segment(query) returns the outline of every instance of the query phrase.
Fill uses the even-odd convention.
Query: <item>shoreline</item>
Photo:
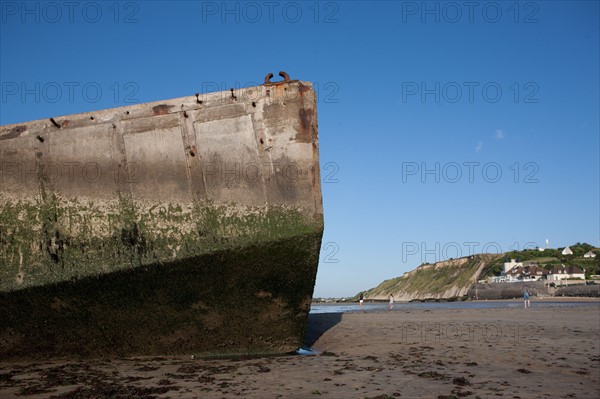
[[[507,299],[478,299],[456,300],[450,301],[443,299],[422,300],[404,301],[395,301],[394,304],[429,303],[468,303],[515,302],[523,301],[523,298],[511,298]],[[531,301],[567,302],[596,302],[600,304],[600,297],[573,297],[551,296],[530,296]],[[338,302],[312,302],[311,305],[330,306],[349,305],[358,304],[358,301],[340,301]],[[384,300],[365,300],[365,303],[387,304],[390,301]]]

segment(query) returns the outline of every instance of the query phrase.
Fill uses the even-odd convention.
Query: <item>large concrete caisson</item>
[[[60,356],[109,356],[163,354],[192,354],[283,353],[301,347],[314,286],[323,228],[323,214],[319,172],[316,99],[312,84],[289,79],[284,72],[285,80],[245,89],[199,95],[0,127],[0,359]]]

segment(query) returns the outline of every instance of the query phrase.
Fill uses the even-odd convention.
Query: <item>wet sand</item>
[[[535,301],[532,308],[472,309],[405,309],[361,313],[311,314],[307,341],[320,355],[215,360],[193,359],[189,356],[103,360],[0,363],[0,397],[41,398],[342,398],[486,398],[493,397],[516,398],[600,398],[600,303],[583,306],[550,306],[535,308]]]

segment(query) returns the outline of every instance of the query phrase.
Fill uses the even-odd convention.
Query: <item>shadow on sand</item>
[[[340,322],[342,318],[343,313],[322,313],[318,314],[308,314],[308,325],[304,340],[304,348],[311,348],[314,344],[322,335]]]

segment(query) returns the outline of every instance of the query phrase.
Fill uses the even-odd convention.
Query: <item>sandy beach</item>
[[[600,397],[600,301],[582,306],[548,306],[526,309],[518,307],[486,309],[431,309],[403,307],[389,311],[311,314],[306,342],[321,354],[306,356],[291,355],[262,358],[221,359],[200,359],[189,356],[76,361],[72,360],[8,363],[0,361],[0,397],[5,398],[255,398],[461,398],[593,398]]]

